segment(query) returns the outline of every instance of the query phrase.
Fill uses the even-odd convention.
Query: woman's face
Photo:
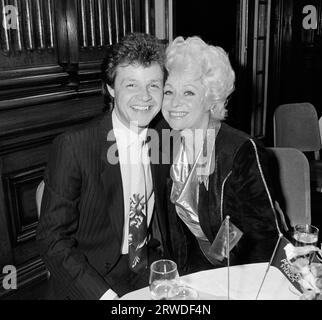
[[[206,129],[208,125],[210,109],[210,105],[206,96],[206,89],[197,73],[193,68],[189,68],[189,70],[176,70],[170,73],[166,82],[164,89],[164,97],[162,107],[163,116],[172,128],[177,130],[192,129]]]

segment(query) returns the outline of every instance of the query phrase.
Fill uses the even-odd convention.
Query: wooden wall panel
[[[14,246],[18,246],[27,242],[35,238],[35,229],[38,219],[35,200],[35,195],[38,184],[40,183],[43,177],[45,162],[32,167],[22,169],[24,170],[13,171],[9,174],[3,174],[3,178],[6,190],[6,201],[8,209],[8,213],[12,220],[11,223],[11,230],[12,243]],[[47,148],[43,148],[44,155],[47,156]]]
[[[9,234],[6,212],[5,200],[2,183],[0,183],[0,275],[2,271],[2,266],[12,261],[12,253],[10,249],[10,245]],[[2,160],[0,157],[0,176],[1,178],[2,166]]]
[[[20,294],[21,290],[42,282],[48,278],[48,272],[39,256],[37,245],[35,240],[38,218],[35,199],[36,189],[42,179],[50,148],[53,138],[63,132],[81,125],[102,113],[104,108],[102,96],[98,95],[91,96],[80,96],[79,98],[56,102],[23,107],[23,108],[0,111],[0,234],[0,271],[9,264],[16,266],[18,279],[18,292],[5,290],[0,286],[0,298],[13,298]],[[3,277],[0,273],[0,285]],[[24,296],[28,299],[28,290]]]

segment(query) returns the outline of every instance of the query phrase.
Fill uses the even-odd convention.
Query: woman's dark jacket
[[[213,161],[215,161],[215,170],[209,177],[208,192],[203,184],[200,184],[198,209],[200,225],[208,239],[212,244],[226,214],[230,216],[230,221],[238,227],[244,234],[235,248],[231,252],[230,264],[239,264],[269,261],[272,254],[278,238],[278,220],[274,207],[273,183],[268,171],[269,165],[269,160],[266,149],[248,135],[227,125],[223,122],[216,138]],[[204,257],[195,238],[178,216],[174,205],[168,199],[168,218],[173,258],[177,262],[179,269],[185,272],[192,272],[212,267]],[[172,182],[169,177],[167,194],[169,199],[172,186]],[[225,266],[225,260],[222,265]]]

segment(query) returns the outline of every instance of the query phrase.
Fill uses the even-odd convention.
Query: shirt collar
[[[114,109],[112,112],[112,119],[114,134],[116,138],[121,140],[123,145],[127,147],[131,145],[142,143],[144,141],[146,141],[147,133],[147,128],[144,129],[139,133],[135,131],[130,129],[123,124],[118,117]],[[132,128],[136,128],[138,127],[134,127]]]

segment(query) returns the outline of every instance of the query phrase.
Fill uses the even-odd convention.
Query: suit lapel
[[[216,226],[218,226],[218,208],[220,208],[217,203],[218,199],[216,196],[215,183],[218,183],[218,172],[217,163],[218,165],[216,149],[217,139],[222,124],[219,121],[212,119],[209,124],[210,129],[207,133],[203,149],[204,154],[207,154],[207,163],[208,165],[206,169],[208,177],[208,191],[203,182],[199,186],[199,202],[198,207],[199,219],[201,227],[206,235],[209,241],[212,243],[214,239],[214,235],[217,233]]]
[[[161,176],[166,173],[160,169],[164,168],[160,163],[162,154],[159,147],[151,138],[155,137],[151,131],[153,129],[149,129],[147,135],[147,140],[149,152],[150,160],[150,164],[151,172],[153,187],[155,198],[155,211],[153,214],[157,216],[151,218],[153,223],[153,218],[157,218],[161,236],[163,241],[166,239],[165,234],[166,227],[163,215],[164,215],[162,208],[161,201],[163,201],[164,193],[162,192],[164,189],[164,177]]]
[[[215,139],[215,154],[212,155],[212,160],[211,167],[213,167],[212,173],[209,175],[208,192],[203,184],[204,183],[200,184],[199,195],[199,203],[198,208],[200,224],[209,241],[212,243],[221,225],[221,218],[220,214],[221,208],[221,194],[222,178],[223,174],[222,170],[222,166],[219,166],[219,158],[223,156],[223,152],[217,153],[216,150],[222,150],[220,143],[221,143],[222,130],[220,130],[221,126],[216,130],[216,137],[211,139]],[[223,162],[229,165],[229,160]]]
[[[124,203],[122,179],[118,157],[117,146],[112,124],[112,115],[110,111],[102,120],[100,125],[101,131],[101,179],[106,197],[106,207],[111,219],[111,222],[115,231],[116,236],[120,242],[122,241],[124,220]]]

